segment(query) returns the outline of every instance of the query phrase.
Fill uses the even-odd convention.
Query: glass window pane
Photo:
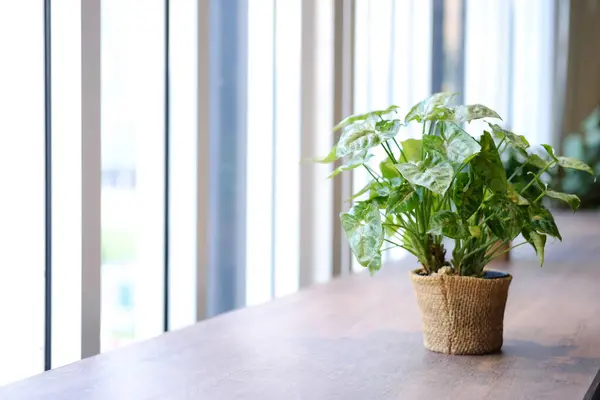
[[[170,2],[170,139],[170,193],[169,270],[170,276],[169,329],[173,330],[194,323],[196,319],[196,257],[197,237],[196,233],[197,219],[196,203],[198,194],[196,181],[197,143],[198,83],[197,72],[198,42],[197,38],[198,10],[196,0],[178,0]]]
[[[53,0],[52,5],[52,125],[52,311],[52,367],[54,368],[79,360],[81,356],[81,263],[82,257],[81,226],[81,144],[81,10],[80,3],[69,0]]]
[[[463,87],[463,83],[464,65],[463,61],[464,53],[464,38],[463,34],[464,26],[464,0],[444,0],[442,29],[443,35],[443,63],[442,68],[443,74],[442,78],[441,91],[458,93],[458,96],[463,96],[464,92]]]
[[[253,305],[265,302],[271,299],[274,285],[272,273],[273,213],[273,182],[274,170],[272,161],[274,104],[274,37],[275,31],[273,22],[275,14],[274,3],[267,1],[250,1],[248,5],[248,76],[253,78],[247,80],[247,138],[246,183],[247,188],[246,195],[246,305]]]
[[[102,350],[108,350],[133,341],[158,335],[162,332],[164,309],[163,295],[164,277],[164,162],[164,129],[165,121],[164,108],[165,2],[161,0],[103,0],[102,5],[102,310],[101,344]]]
[[[301,22],[302,9],[301,0],[276,0],[275,50],[275,144],[273,153],[275,176],[274,199],[275,203],[274,214],[274,295],[278,297],[295,292],[299,288],[300,234],[300,131],[301,127],[300,114]]]
[[[4,321],[0,334],[0,385],[43,371],[44,363],[44,283],[45,261],[45,227],[44,110],[44,18],[43,2],[0,0],[0,52],[3,56],[0,68],[0,181],[5,189],[0,199],[0,256],[0,320]]]

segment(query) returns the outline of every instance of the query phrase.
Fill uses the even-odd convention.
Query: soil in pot
[[[499,271],[486,271],[483,278],[443,274],[437,275],[421,275],[419,270],[414,270],[410,275],[422,316],[423,335],[425,347],[432,351],[448,354],[486,354],[499,351],[503,343],[503,323],[508,289],[513,276]]]

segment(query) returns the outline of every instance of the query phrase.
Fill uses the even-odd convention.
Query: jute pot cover
[[[499,351],[503,343],[503,321],[509,286],[512,279],[511,275],[507,274],[489,279],[452,275],[420,275],[419,270],[415,270],[410,273],[418,304],[421,310],[424,342],[424,346],[431,351],[449,354],[485,354]]]

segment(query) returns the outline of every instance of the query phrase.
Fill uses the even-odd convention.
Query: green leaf
[[[374,125],[367,123],[363,123],[359,124],[353,124],[343,128],[342,133],[337,145],[336,155],[338,158],[358,152],[367,150],[382,143],[382,139],[374,129]]]
[[[513,185],[509,183],[507,187],[507,198],[517,205],[528,205],[529,201],[518,193]]]
[[[513,240],[520,232],[523,225],[522,213],[517,205],[505,199],[499,198],[494,198],[487,206],[484,210],[484,214],[487,220],[487,224],[491,231],[501,240]]]
[[[478,226],[469,226],[469,231],[473,237],[478,238],[482,237],[481,236],[481,228]]]
[[[446,157],[446,150],[445,146],[444,141],[440,136],[432,135],[424,135],[422,138],[422,144],[426,153],[434,155],[440,157]]]
[[[386,158],[385,160],[380,163],[380,170],[383,177],[390,180],[401,176],[399,172],[396,168],[392,161]]]
[[[470,232],[468,228],[459,216],[451,211],[447,210],[443,210],[438,212],[431,217],[429,234],[440,235],[455,239],[462,239],[470,236]]]
[[[408,139],[401,142],[403,152],[408,161],[415,161],[415,162],[420,160],[421,150],[422,145],[421,140],[415,139]]]
[[[460,164],[468,162],[470,158],[471,158],[481,150],[481,147],[475,139],[454,123],[446,123],[445,125],[446,129],[445,134],[447,138],[446,152],[448,159],[452,162]]]
[[[375,255],[371,260],[366,266],[368,269],[371,275],[380,270],[382,265],[382,261],[381,252],[377,251]]]
[[[529,228],[523,228],[522,234],[526,241],[530,243],[533,247],[537,255],[541,265],[543,265],[544,259],[544,251],[546,240],[546,235],[542,234],[539,234],[533,230]]]
[[[554,150],[550,145],[546,144],[542,144],[542,146],[546,151],[553,161],[558,161],[558,160],[554,152]]]
[[[590,166],[583,162],[579,160],[571,158],[565,157],[559,156],[561,157],[557,157],[558,163],[561,167],[566,168],[584,171],[594,176],[594,171]]]
[[[412,108],[405,118],[406,123],[415,120],[420,123],[425,120],[438,119],[443,117],[451,111],[447,107],[455,93],[441,92],[443,93],[437,93],[423,100],[414,106]]]
[[[490,128],[491,128],[495,135],[501,139],[506,139],[507,142],[514,147],[521,149],[525,149],[531,146],[524,136],[516,134],[510,131],[504,129],[496,124],[489,124]]]
[[[385,116],[389,114],[396,114],[399,108],[400,107],[393,105],[386,109],[373,111],[367,113],[352,115],[344,119],[334,127],[334,132],[345,126],[353,124],[358,122],[365,121],[371,119],[381,119],[375,117],[381,117]]]
[[[400,228],[396,226],[399,225],[398,217],[396,215],[390,214],[388,213],[385,218],[384,231],[387,237],[391,237],[395,236],[399,229]]]
[[[332,178],[336,176],[345,171],[354,169],[359,167],[368,162],[368,161],[373,155],[366,152],[367,151],[363,151],[355,154],[347,160],[346,164],[342,165],[334,170],[327,178]]]
[[[380,257],[380,250],[384,237],[384,232],[380,217],[379,209],[375,204],[369,203],[359,203],[353,207],[348,213],[343,213],[340,215],[342,226],[348,240],[351,249],[357,260],[362,266],[376,268],[381,262],[376,260]]]
[[[544,160],[536,154],[528,154],[527,156],[526,163],[533,165],[535,167],[543,169],[544,168],[550,163]]]
[[[418,194],[408,185],[404,185],[394,189],[390,194],[388,199],[386,213],[389,214],[400,214],[409,212],[415,209],[419,206],[420,202]]]
[[[402,125],[401,121],[397,119],[393,120],[382,120],[377,122],[375,128],[376,130],[382,138],[389,139],[395,137],[399,131]]]
[[[389,186],[387,186],[379,184],[376,184],[372,186],[371,191],[371,197],[388,197],[392,190]]]
[[[336,161],[338,158],[336,154],[337,150],[337,146],[334,146],[327,156],[323,158],[314,160],[315,162],[320,163],[327,164]]]
[[[468,173],[459,173],[455,178],[453,186],[453,191],[452,198],[461,217],[466,220],[479,208],[484,198],[484,188],[480,181],[476,180],[472,182]]]
[[[546,190],[545,193],[548,196],[555,199],[561,200],[565,202],[570,206],[573,211],[577,210],[579,207],[581,202],[578,196],[573,194],[564,193],[551,190]]]
[[[505,194],[507,190],[507,179],[505,170],[492,137],[489,132],[485,131],[480,138],[481,151],[475,156],[471,162],[475,175],[491,190],[495,193]]]
[[[376,203],[380,209],[385,209],[387,204],[389,194],[392,190],[390,186],[384,185],[378,183],[373,185],[370,191],[370,195],[369,196],[368,201]]]
[[[327,178],[329,179],[335,177],[341,173],[345,171],[351,170],[359,167],[364,164],[361,163],[363,162],[360,163],[346,164],[339,167],[334,170]]]
[[[452,167],[448,162],[443,161],[434,166],[421,171],[415,164],[409,163],[396,164],[396,167],[400,172],[404,178],[414,185],[421,186],[443,196],[448,189],[452,181],[454,171]]]
[[[370,191],[375,185],[379,185],[380,184],[375,181],[370,181],[372,182],[367,183],[363,188],[351,196],[348,200],[349,201],[353,200]]]
[[[470,122],[473,120],[484,118],[491,118],[502,119],[496,112],[485,106],[478,104],[472,105],[462,105],[455,107],[454,112],[454,120],[459,123],[466,122]]]
[[[530,223],[534,230],[540,233],[544,233],[557,238],[562,241],[562,238],[557,227],[554,219],[552,215],[549,210],[542,206],[537,204],[532,204],[528,209]]]

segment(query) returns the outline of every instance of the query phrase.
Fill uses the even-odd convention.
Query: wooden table
[[[45,373],[0,389],[0,399],[103,399],[259,399],[556,399],[565,400],[590,398],[599,382],[596,376],[600,367],[600,267],[596,259],[599,253],[597,241],[592,239],[588,222],[582,217],[569,235],[569,241],[555,247],[565,251],[549,251],[549,262],[540,270],[534,257],[523,252],[507,269],[515,276],[510,292],[505,321],[505,344],[502,353],[488,356],[447,356],[426,351],[422,345],[419,315],[407,274],[413,262],[388,267],[373,279],[364,273],[340,279],[264,305],[230,313],[169,334]],[[592,230],[600,232],[600,219]],[[587,228],[576,226],[585,221]]]

